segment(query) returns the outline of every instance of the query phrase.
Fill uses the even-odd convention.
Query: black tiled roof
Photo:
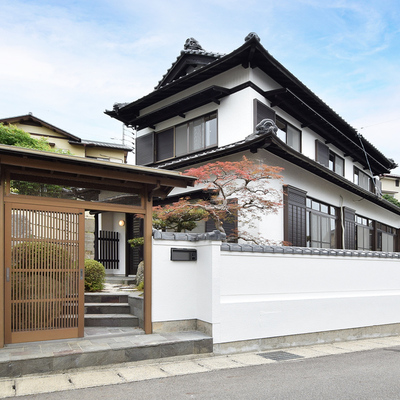
[[[159,85],[157,89],[149,94],[131,103],[117,106],[111,111],[105,111],[108,115],[121,121],[128,125],[134,125],[142,110],[184,90],[194,86],[239,65],[244,67],[259,68],[283,87],[275,91],[266,92],[264,96],[274,103],[275,99],[279,100],[279,106],[291,112],[296,109],[296,101],[308,107],[306,118],[297,110],[296,115],[305,126],[310,125],[314,130],[316,122],[319,129],[317,133],[349,155],[353,157],[363,165],[366,165],[364,150],[373,161],[372,169],[374,174],[386,173],[397,166],[393,160],[387,158],[372,144],[362,137],[362,147],[358,132],[272,56],[261,44],[257,36],[253,35],[241,46],[229,54],[223,55],[212,53],[215,57],[207,63],[187,74],[179,76],[175,79]],[[182,57],[182,53],[173,65],[172,69]],[[193,50],[195,56],[201,50]]]

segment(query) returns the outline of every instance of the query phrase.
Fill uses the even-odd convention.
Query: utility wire
[[[363,129],[379,125],[387,123],[396,121],[400,120],[400,118],[396,118],[396,119],[385,121],[370,125],[365,126],[360,128],[360,130]]]
[[[358,137],[363,150],[368,167],[371,174],[371,175],[375,189],[375,193],[379,195],[381,195],[381,192],[379,188],[379,191],[375,180],[373,176],[372,168],[371,168],[367,153],[364,146],[362,139],[362,135],[358,132],[357,133],[357,137]]]

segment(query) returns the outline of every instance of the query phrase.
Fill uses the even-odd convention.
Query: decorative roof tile
[[[183,63],[184,58],[190,55],[196,55],[201,57],[200,65],[193,70],[197,70],[203,66],[208,64],[224,56],[225,54],[211,52],[204,50],[196,39],[192,38],[188,38],[184,44],[184,48],[171,66],[163,76],[155,88],[156,89],[166,86],[180,79],[187,74],[178,74],[175,79],[167,80],[168,76],[172,73],[173,70],[178,68],[179,63]]]

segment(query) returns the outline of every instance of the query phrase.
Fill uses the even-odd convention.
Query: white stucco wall
[[[219,336],[214,339],[219,343],[260,338],[344,329],[400,322],[399,308],[400,304],[400,266],[398,260],[365,259],[345,257],[266,255],[243,253],[222,252],[218,267],[221,271],[220,306],[220,325]],[[246,265],[246,274],[242,272]]]
[[[153,240],[152,271],[152,316],[153,322],[164,321],[199,319],[206,322],[212,323],[214,310],[213,303],[218,301],[214,296],[219,285],[219,279],[213,266],[214,260],[218,258],[220,243],[206,241],[196,243],[158,240]],[[170,261],[171,248],[196,248],[198,261]]]
[[[276,254],[220,251],[219,242],[196,242],[165,240],[153,240],[153,272],[152,277],[153,289],[152,308],[153,322],[159,322],[198,319],[212,324],[214,344],[283,336],[400,323],[400,259],[336,256]],[[170,261],[170,247],[198,248],[198,258],[197,262],[186,262]]]

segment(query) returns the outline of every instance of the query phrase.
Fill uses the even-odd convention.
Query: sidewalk
[[[94,368],[87,368],[75,369],[60,373],[34,375],[17,378],[0,378],[0,398],[13,397],[43,393],[50,393],[60,391],[125,383],[180,375],[200,373],[223,369],[238,368],[280,362],[293,361],[297,362],[305,359],[324,356],[383,348],[388,348],[400,346],[400,336],[368,339],[354,341],[279,349],[260,352],[244,353],[220,356],[215,356],[211,354],[180,356],[167,359],[158,359],[121,364],[117,364]]]

